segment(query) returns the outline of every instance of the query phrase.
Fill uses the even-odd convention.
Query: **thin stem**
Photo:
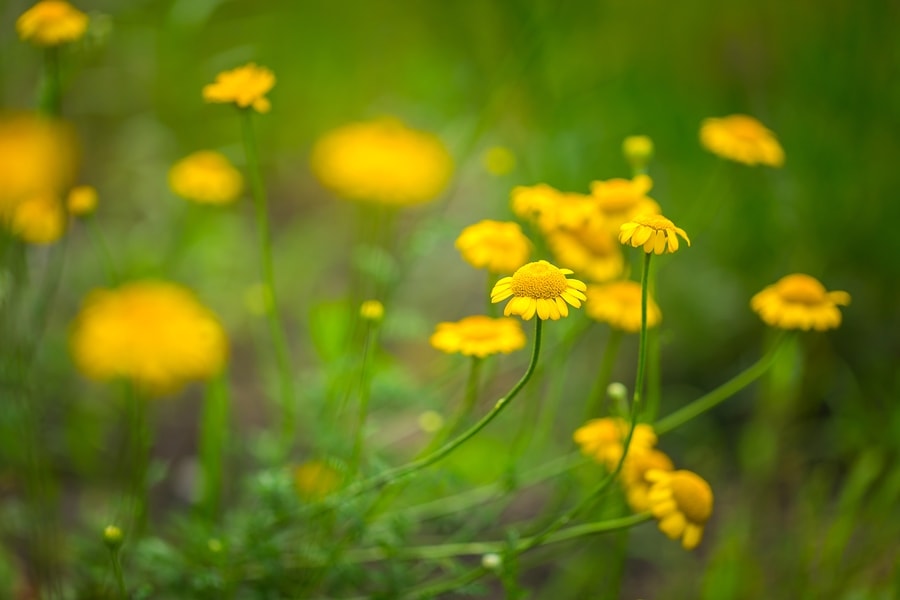
[[[45,114],[56,116],[61,115],[61,90],[60,57],[58,46],[50,46],[45,48],[44,59],[44,78],[39,100],[39,110]]]
[[[288,346],[281,324],[274,278],[274,273],[270,227],[268,215],[268,200],[261,173],[257,152],[252,119],[252,111],[243,109],[241,117],[244,148],[255,208],[259,246],[260,269],[267,295],[265,303],[265,311],[278,369],[282,418],[282,433],[286,446],[294,439],[296,420],[295,395]]]
[[[607,340],[597,378],[589,396],[584,419],[585,421],[595,417],[599,417],[602,413],[607,395],[607,390],[615,360],[624,333],[620,330],[614,328],[610,330]]]
[[[114,576],[116,580],[120,599],[127,600],[128,596],[125,584],[123,572],[121,564],[120,553],[120,548],[110,548],[110,555]]]
[[[452,419],[440,429],[421,454],[426,455],[442,444],[449,436],[453,434],[472,412],[478,401],[479,381],[483,359],[472,355],[466,383],[466,388],[464,399],[457,409]]]
[[[654,430],[659,436],[678,427],[709,410],[736,394],[762,376],[775,362],[776,357],[787,336],[780,335],[767,352],[755,363],[742,372],[720,386],[671,414],[657,421],[654,426]]]
[[[148,523],[148,505],[149,485],[148,478],[150,462],[151,439],[147,413],[147,403],[131,382],[125,384],[125,400],[131,412],[132,423],[130,429],[134,438],[132,452],[132,459],[130,467],[132,480],[132,498],[133,506],[132,518],[133,530],[139,535],[145,531]]]
[[[202,502],[208,519],[212,522],[216,521],[220,513],[223,476],[223,455],[226,449],[229,424],[229,391],[227,374],[223,373],[208,382],[206,388],[200,435],[202,473]]]
[[[645,373],[647,348],[647,319],[648,287],[651,259],[653,254],[649,252],[645,252],[644,257],[641,281],[641,328],[639,341],[638,358],[635,386],[633,393],[633,412],[637,413],[642,397]]]
[[[109,285],[115,285],[118,281],[118,275],[108,246],[102,231],[95,221],[95,215],[88,215],[84,220],[87,226],[90,238],[100,256],[106,275]]]
[[[369,403],[371,392],[371,366],[373,350],[376,340],[378,326],[369,320],[365,320],[367,324],[360,371],[359,411],[353,451],[350,466],[351,472],[355,472],[358,468],[360,463],[364,444],[365,424],[367,419]]]

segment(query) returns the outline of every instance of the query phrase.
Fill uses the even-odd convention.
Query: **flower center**
[[[712,493],[707,483],[691,472],[681,471],[672,474],[670,483],[674,498],[680,510],[690,522],[700,524],[705,523],[711,515],[713,500]]]
[[[762,130],[760,124],[754,119],[744,116],[737,115],[731,118],[728,126],[731,134],[742,139],[754,141],[760,138],[762,134]]]
[[[563,273],[556,267],[545,261],[539,261],[526,264],[514,273],[510,287],[515,297],[527,297],[535,299],[551,299],[559,297],[568,287],[568,283]]]
[[[672,221],[660,215],[639,215],[634,218],[633,221],[645,226],[649,227],[658,231],[663,230],[673,230],[675,226]]]
[[[823,285],[815,279],[809,276],[802,274],[793,274],[785,277],[780,280],[777,286],[779,295],[786,301],[794,303],[809,305],[814,305],[822,303],[826,296],[826,291]]]

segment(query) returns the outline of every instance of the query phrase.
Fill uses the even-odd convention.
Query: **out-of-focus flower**
[[[589,221],[578,227],[558,229],[547,234],[547,243],[557,261],[560,265],[573,270],[589,280],[601,282],[616,278],[621,274],[624,268],[624,258],[621,247],[600,218]]]
[[[137,281],[112,289],[96,290],[87,297],[73,325],[70,344],[75,363],[86,376],[96,380],[128,379],[152,393],[174,392],[189,381],[208,379],[222,370],[227,356],[227,342],[224,330],[213,313],[200,304],[192,292],[176,284],[157,281]]]
[[[79,40],[84,34],[88,25],[88,18],[86,14],[80,11],[67,2],[59,0],[42,0],[23,13],[17,20],[16,28],[20,38],[39,46],[54,46]]]
[[[580,228],[597,216],[596,207],[590,196],[571,192],[562,192],[544,183],[531,186],[516,186],[511,192],[511,207],[515,215],[535,223],[542,232],[547,233],[562,229]]]
[[[651,139],[645,135],[627,136],[623,142],[623,154],[634,171],[640,171],[644,170],[654,154],[654,145]]]
[[[419,428],[426,433],[434,433],[441,430],[445,424],[445,418],[439,413],[431,409],[420,414],[418,420]]]
[[[591,193],[596,203],[603,215],[610,230],[617,233],[619,226],[640,214],[659,214],[659,205],[646,195],[652,187],[653,183],[651,178],[646,175],[638,175],[631,179],[616,178],[591,182]]]
[[[784,164],[785,156],[783,149],[774,134],[755,118],[745,115],[737,114],[721,118],[708,118],[703,121],[700,131],[700,143],[709,151],[721,157],[752,166],[760,164],[779,168]]]
[[[583,454],[606,466],[611,472],[615,468],[621,458],[624,447],[624,441],[630,428],[630,424],[621,418],[605,417],[590,420],[574,432],[573,439],[579,446]],[[629,447],[629,453],[653,448],[657,441],[657,437],[650,425],[638,423],[635,427]]]
[[[66,216],[59,199],[54,195],[47,193],[39,193],[26,198],[18,203],[13,211],[9,224],[10,231],[27,243],[43,245],[52,243],[58,240],[64,234],[66,223]]]
[[[588,299],[585,310],[588,316],[598,321],[608,323],[611,327],[630,333],[638,333],[641,328],[641,284],[631,281],[617,281],[599,285],[589,285],[586,292]],[[656,327],[661,321],[662,317],[659,307],[648,294],[647,305],[647,328]]]
[[[495,176],[503,176],[513,171],[516,165],[516,158],[510,149],[502,146],[494,146],[487,149],[482,156],[482,163],[485,169],[491,174]]]
[[[565,278],[574,272],[568,269],[560,269],[546,261],[541,260],[527,264],[518,269],[511,277],[504,277],[497,282],[491,291],[491,303],[497,303],[511,297],[504,310],[505,316],[518,315],[529,321],[536,313],[541,320],[551,319],[555,320],[568,316],[568,304],[578,309],[586,298],[584,292],[587,286],[581,280]]]
[[[701,542],[705,524],[711,515],[713,506],[713,493],[708,483],[693,472],[683,470],[673,471],[651,470],[644,476],[651,484],[647,496],[651,512],[658,521],[659,529],[668,537],[674,540],[681,539],[682,546],[687,550],[693,550]]]
[[[670,458],[664,453],[656,449],[645,449],[641,448],[636,451],[629,451],[624,462],[620,476],[621,481],[626,493],[627,500],[633,511],[638,513],[650,510],[650,505],[648,495],[651,483],[646,479],[646,474],[652,470],[673,471],[674,466]]]
[[[340,197],[351,200],[394,206],[416,205],[435,199],[446,189],[453,172],[453,162],[443,143],[433,134],[408,128],[397,119],[383,118],[378,120],[348,124],[326,133],[316,143],[312,153],[311,164],[313,171],[321,183]]]
[[[224,155],[214,151],[199,151],[191,154],[174,164],[169,171],[168,179],[171,190],[180,197],[199,203],[221,205],[233,202],[239,197],[243,189],[243,178],[241,174]]]
[[[66,200],[66,207],[70,215],[79,216],[86,216],[92,214],[96,209],[98,202],[98,194],[94,187],[87,185],[75,186],[70,190]]]
[[[820,281],[808,275],[796,273],[784,277],[774,284],[767,287],[751,298],[751,306],[768,325],[782,329],[795,329],[808,330],[813,329],[821,331],[836,328],[841,324],[842,316],[838,306],[849,305],[851,298],[846,291],[827,291]]]
[[[463,318],[456,322],[445,322],[439,323],[429,341],[433,347],[446,353],[457,353],[480,358],[499,353],[510,353],[525,347],[526,339],[518,320],[507,318],[491,318],[480,314]]]
[[[274,86],[276,79],[271,70],[258,66],[254,62],[249,64],[219,73],[214,83],[205,85],[202,91],[204,101],[212,103],[233,103],[240,108],[246,108],[251,107],[259,113],[267,113],[271,108],[271,103],[265,96]]]
[[[679,243],[676,234],[681,236],[690,247],[690,241],[685,231],[675,226],[673,222],[661,215],[639,215],[621,226],[618,240],[623,244],[627,244],[636,247],[643,246],[644,252],[659,254],[676,252],[679,248]]]
[[[464,228],[454,243],[465,260],[475,268],[484,268],[493,273],[511,273],[527,262],[531,251],[531,244],[527,237],[523,234],[519,225],[513,222],[502,222],[491,220],[484,220]]]
[[[340,473],[326,462],[319,460],[311,460],[296,466],[293,470],[294,485],[299,496],[306,501],[314,501],[321,500],[339,487],[342,478]]]
[[[104,542],[110,549],[115,550],[121,546],[124,536],[120,527],[111,524],[104,527],[103,536]]]
[[[364,320],[375,322],[381,321],[384,315],[384,305],[378,300],[371,299],[363,302],[360,307],[360,315]]]

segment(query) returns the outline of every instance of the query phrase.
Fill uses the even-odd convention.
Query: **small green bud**
[[[109,525],[104,528],[103,534],[104,542],[110,550],[118,549],[121,545],[123,540],[123,531],[117,526],[113,525]]]
[[[482,567],[488,570],[495,571],[499,570],[502,565],[502,558],[499,554],[495,553],[488,553],[483,555],[481,561]]]

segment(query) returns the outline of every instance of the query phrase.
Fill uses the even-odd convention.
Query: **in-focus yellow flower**
[[[503,176],[513,171],[516,165],[516,158],[510,149],[502,146],[494,146],[487,149],[482,156],[482,163],[485,169],[491,174],[495,176]]]
[[[703,121],[700,131],[700,143],[709,151],[723,158],[753,166],[759,164],[780,168],[784,163],[785,157],[783,149],[774,134],[755,118],[745,115],[737,114],[721,118],[708,118]]]
[[[653,155],[654,151],[654,145],[651,139],[645,135],[627,136],[623,142],[623,154],[632,168],[638,171],[643,170],[649,162]]]
[[[568,269],[560,269],[545,260],[528,263],[520,268],[510,277],[504,277],[497,282],[491,291],[491,303],[497,303],[512,297],[504,310],[505,316],[518,315],[529,321],[536,313],[541,320],[551,319],[556,320],[569,315],[567,303],[578,309],[586,298],[584,292],[587,286],[581,280],[565,278],[574,272]]]
[[[171,190],[180,197],[199,203],[221,205],[233,202],[239,197],[243,189],[243,178],[241,174],[224,155],[214,151],[198,151],[187,156],[173,165],[169,171],[168,179]]]
[[[85,216],[93,213],[96,209],[98,202],[98,194],[94,187],[87,185],[82,185],[71,189],[66,200],[66,206],[69,214],[76,216]]]
[[[23,13],[16,22],[16,28],[20,38],[40,46],[54,46],[80,39],[85,33],[88,23],[87,15],[75,8],[67,2],[59,0],[42,0]]]
[[[511,273],[527,262],[531,251],[531,244],[517,223],[484,220],[464,228],[454,244],[465,260],[475,268],[484,268],[493,273]]]
[[[604,216],[611,230],[617,233],[619,226],[640,214],[658,214],[660,210],[659,205],[645,194],[652,188],[653,182],[649,176],[640,174],[631,179],[615,178],[591,183],[591,193],[597,205]]]
[[[157,281],[137,281],[117,288],[93,291],[86,299],[74,323],[70,343],[72,353],[77,366],[88,377],[99,380],[126,378],[153,393],[174,392],[189,381],[208,379],[222,370],[227,354],[227,342],[224,330],[213,313],[200,304],[192,292],[176,284]]]
[[[574,432],[573,439],[579,446],[583,454],[606,466],[611,472],[615,468],[621,458],[624,447],[624,442],[631,425],[622,418],[605,417],[588,421]],[[658,438],[649,424],[637,423],[629,447],[629,453],[650,449],[654,447]]]
[[[627,222],[620,227],[619,240],[622,244],[629,244],[633,247],[643,246],[644,252],[649,253],[662,254],[667,252],[674,253],[679,249],[679,243],[676,234],[681,236],[690,247],[690,241],[685,231],[675,226],[673,222],[661,215],[645,215],[635,216],[632,221]]]
[[[595,204],[589,196],[572,192],[562,192],[546,184],[541,183],[533,186],[516,186],[511,192],[511,207],[515,215],[535,223],[542,232],[547,233],[563,228],[579,228],[597,216]]]
[[[687,550],[693,550],[701,541],[705,524],[711,515],[713,506],[713,493],[708,483],[693,472],[682,470],[675,471],[651,470],[644,476],[651,484],[647,496],[651,511],[658,522],[659,529],[672,540],[681,539],[682,546]]]
[[[611,327],[630,333],[638,333],[641,328],[641,284],[631,281],[617,281],[599,285],[589,285],[586,293],[589,300],[585,310],[588,316],[598,321],[608,323]],[[647,309],[647,328],[656,327],[661,321],[662,317],[660,309],[653,299],[648,294]]]
[[[560,229],[547,233],[546,237],[548,245],[556,260],[560,265],[573,270],[588,279],[594,281],[606,281],[618,277],[624,271],[624,257],[620,246],[616,241],[615,237],[608,229],[602,219],[596,218],[585,223],[579,227]]]
[[[66,215],[58,198],[52,194],[44,193],[30,196],[17,204],[11,217],[9,226],[12,232],[26,242],[32,244],[50,244],[61,238],[65,230],[66,222]]]
[[[376,322],[381,321],[384,315],[384,305],[378,300],[371,299],[363,302],[360,307],[360,317],[366,320]]]
[[[328,132],[317,141],[312,153],[311,164],[314,173],[322,184],[340,197],[351,200],[394,206],[421,204],[435,199],[447,188],[453,172],[453,161],[443,143],[433,134],[408,128],[397,119],[385,118],[372,121],[352,123]]]
[[[276,80],[274,74],[268,68],[257,66],[254,62],[249,64],[219,73],[214,83],[205,85],[202,91],[204,101],[212,103],[233,103],[240,108],[246,108],[251,107],[259,113],[268,113],[271,107],[271,102],[265,96],[273,87]]]
[[[463,318],[457,322],[445,322],[439,323],[429,341],[433,347],[446,353],[457,353],[480,358],[499,353],[507,354],[525,347],[526,339],[519,322],[510,318],[491,318],[480,314]]]
[[[299,496],[306,501],[312,501],[321,500],[339,487],[342,478],[340,473],[326,462],[318,460],[311,460],[296,466],[293,471],[295,488]]]
[[[851,298],[846,291],[836,291],[828,292],[818,280],[808,275],[796,273],[786,276],[753,296],[751,306],[768,325],[783,329],[817,330],[821,331],[836,328],[841,324],[842,316],[838,306],[849,305]]]
[[[621,481],[626,493],[627,500],[633,511],[637,513],[650,511],[650,505],[648,495],[651,483],[646,479],[646,474],[652,470],[673,471],[674,466],[670,458],[664,453],[656,449],[639,448],[635,451],[629,451],[624,462],[620,476]]]

